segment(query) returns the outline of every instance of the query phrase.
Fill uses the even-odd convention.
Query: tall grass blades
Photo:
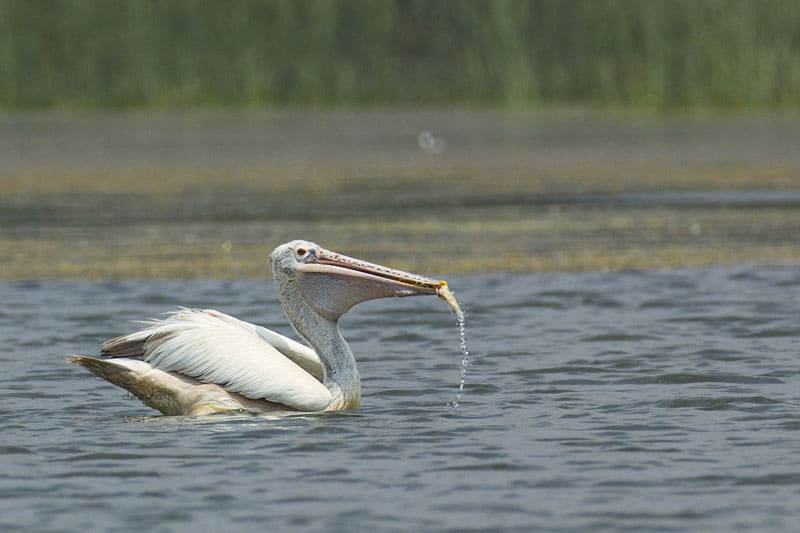
[[[0,0],[0,108],[267,105],[301,104],[484,104],[518,106],[576,102],[600,105],[764,107],[797,107],[800,102],[800,2],[789,0],[381,0]]]

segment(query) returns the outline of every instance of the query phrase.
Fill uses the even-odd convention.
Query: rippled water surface
[[[472,362],[459,408],[447,408],[457,391],[461,357],[456,323],[443,302],[430,298],[376,301],[359,306],[344,318],[342,328],[358,359],[364,393],[362,409],[351,413],[278,417],[231,415],[191,418],[161,417],[120,390],[61,360],[67,352],[95,353],[101,340],[131,330],[133,320],[155,316],[177,305],[212,307],[287,333],[288,329],[270,281],[113,282],[0,282],[0,369],[0,531],[138,530],[143,531],[274,531],[294,527],[309,531],[632,530],[684,531],[793,530],[800,521],[800,268],[789,265],[774,267],[519,276],[495,275],[454,278],[450,282],[465,311]]]

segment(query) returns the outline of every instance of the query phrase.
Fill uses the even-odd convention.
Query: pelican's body
[[[281,410],[320,411],[358,408],[361,396],[360,381],[353,354],[338,328],[339,317],[357,303],[374,298],[436,294],[447,287],[446,283],[342,256],[305,241],[293,241],[275,249],[270,257],[274,279],[285,311],[296,332],[309,343],[309,347],[272,331],[213,310],[180,309],[163,320],[149,322],[146,329],[104,342],[101,358],[78,355],[68,356],[68,361],[80,364],[107,380],[130,391],[146,404],[168,415],[197,415],[232,410],[244,410],[261,412]]]

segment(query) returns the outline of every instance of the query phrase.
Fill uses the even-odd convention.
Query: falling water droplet
[[[462,357],[459,386],[456,398],[447,405],[452,409],[458,407],[464,390],[466,374],[469,363],[469,353],[466,342],[465,316],[453,294],[450,290],[446,282],[442,280],[437,290],[437,295],[448,303],[456,317],[459,330],[460,340],[460,347],[463,357]]]
[[[439,155],[445,151],[446,145],[444,139],[437,137],[431,132],[426,130],[419,133],[417,139],[418,145],[425,153],[433,155]]]
[[[460,376],[458,391],[455,399],[449,404],[451,408],[455,408],[459,406],[465,384],[466,375],[469,364],[469,353],[466,342],[465,320],[463,314],[459,315],[456,315],[459,329],[460,341],[460,348],[463,356],[462,358]]]

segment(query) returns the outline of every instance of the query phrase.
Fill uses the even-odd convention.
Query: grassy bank
[[[578,102],[600,105],[762,107],[797,107],[800,103],[800,3],[793,0],[451,0],[432,2],[425,0],[231,0],[223,2],[208,0],[0,0],[0,109],[47,107],[92,108],[306,104],[338,105],[476,103],[517,106]]]
[[[403,217],[369,216],[354,218],[328,217],[312,220],[285,220],[209,222],[144,220],[125,225],[41,226],[32,231],[17,233],[0,232],[0,279],[169,279],[204,278],[229,279],[270,277],[267,259],[271,247],[295,238],[306,238],[346,253],[396,267],[442,277],[474,273],[511,272],[516,273],[686,267],[751,263],[800,262],[800,244],[795,237],[800,231],[800,209],[773,208],[743,209],[697,207],[693,208],[623,209],[555,206],[547,209],[479,208]]]

